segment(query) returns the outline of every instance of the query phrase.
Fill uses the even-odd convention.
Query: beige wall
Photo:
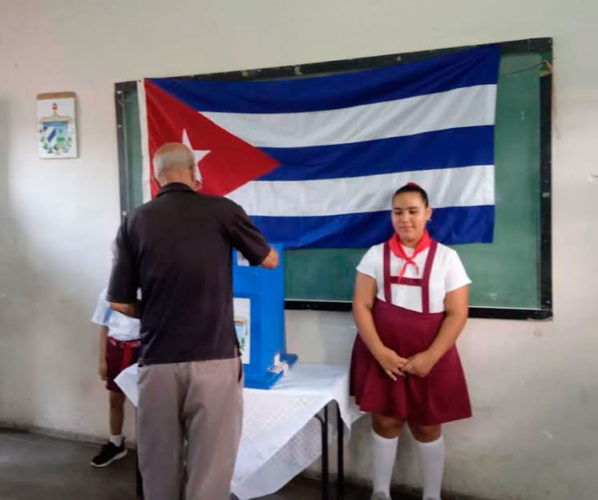
[[[445,484],[448,489],[494,499],[593,498],[598,487],[598,326],[598,227],[598,184],[588,181],[597,172],[595,146],[598,135],[598,67],[595,56],[598,4],[592,1],[529,0],[494,2],[480,0],[326,1],[237,0],[171,2],[145,1],[3,1],[0,19],[0,330],[0,418],[1,422],[99,436],[106,430],[106,395],[96,375],[96,333],[89,321],[96,295],[108,276],[110,244],[118,223],[118,184],[113,83],[148,76],[166,76],[312,62],[543,36],[555,38],[555,131],[553,142],[554,322],[471,321],[460,343],[470,381],[476,418],[446,427],[449,452]],[[35,139],[35,96],[38,92],[73,90],[78,94],[80,158],[75,160],[38,160]],[[288,347],[306,362],[346,362],[354,330],[348,314],[291,312],[287,313]],[[367,475],[369,450],[366,421],[357,426],[351,441],[348,473],[363,480]],[[418,485],[418,473],[408,438],[403,441],[394,479],[400,483]]]

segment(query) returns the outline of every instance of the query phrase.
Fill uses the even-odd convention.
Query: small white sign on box
[[[242,363],[245,364],[250,364],[250,350],[251,328],[251,302],[249,298],[234,298],[233,301],[234,317],[235,329],[240,348]]]

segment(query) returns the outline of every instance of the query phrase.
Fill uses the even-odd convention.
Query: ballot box
[[[272,386],[297,360],[297,356],[286,352],[284,312],[284,257],[282,245],[273,245],[280,254],[280,263],[276,269],[270,270],[250,265],[240,252],[233,250],[233,276],[234,316],[235,328],[240,347],[245,376],[245,387],[266,389]]]

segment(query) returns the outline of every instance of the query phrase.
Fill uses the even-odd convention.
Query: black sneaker
[[[100,453],[91,460],[91,466],[96,467],[105,467],[109,465],[113,462],[126,456],[127,451],[124,445],[124,438],[121,446],[116,446],[110,441],[106,444],[102,446]]]

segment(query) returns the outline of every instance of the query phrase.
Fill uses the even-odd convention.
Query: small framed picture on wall
[[[38,150],[40,158],[78,158],[77,143],[76,116],[76,96],[74,92],[56,92],[54,93],[42,93],[37,95],[37,100]]]

